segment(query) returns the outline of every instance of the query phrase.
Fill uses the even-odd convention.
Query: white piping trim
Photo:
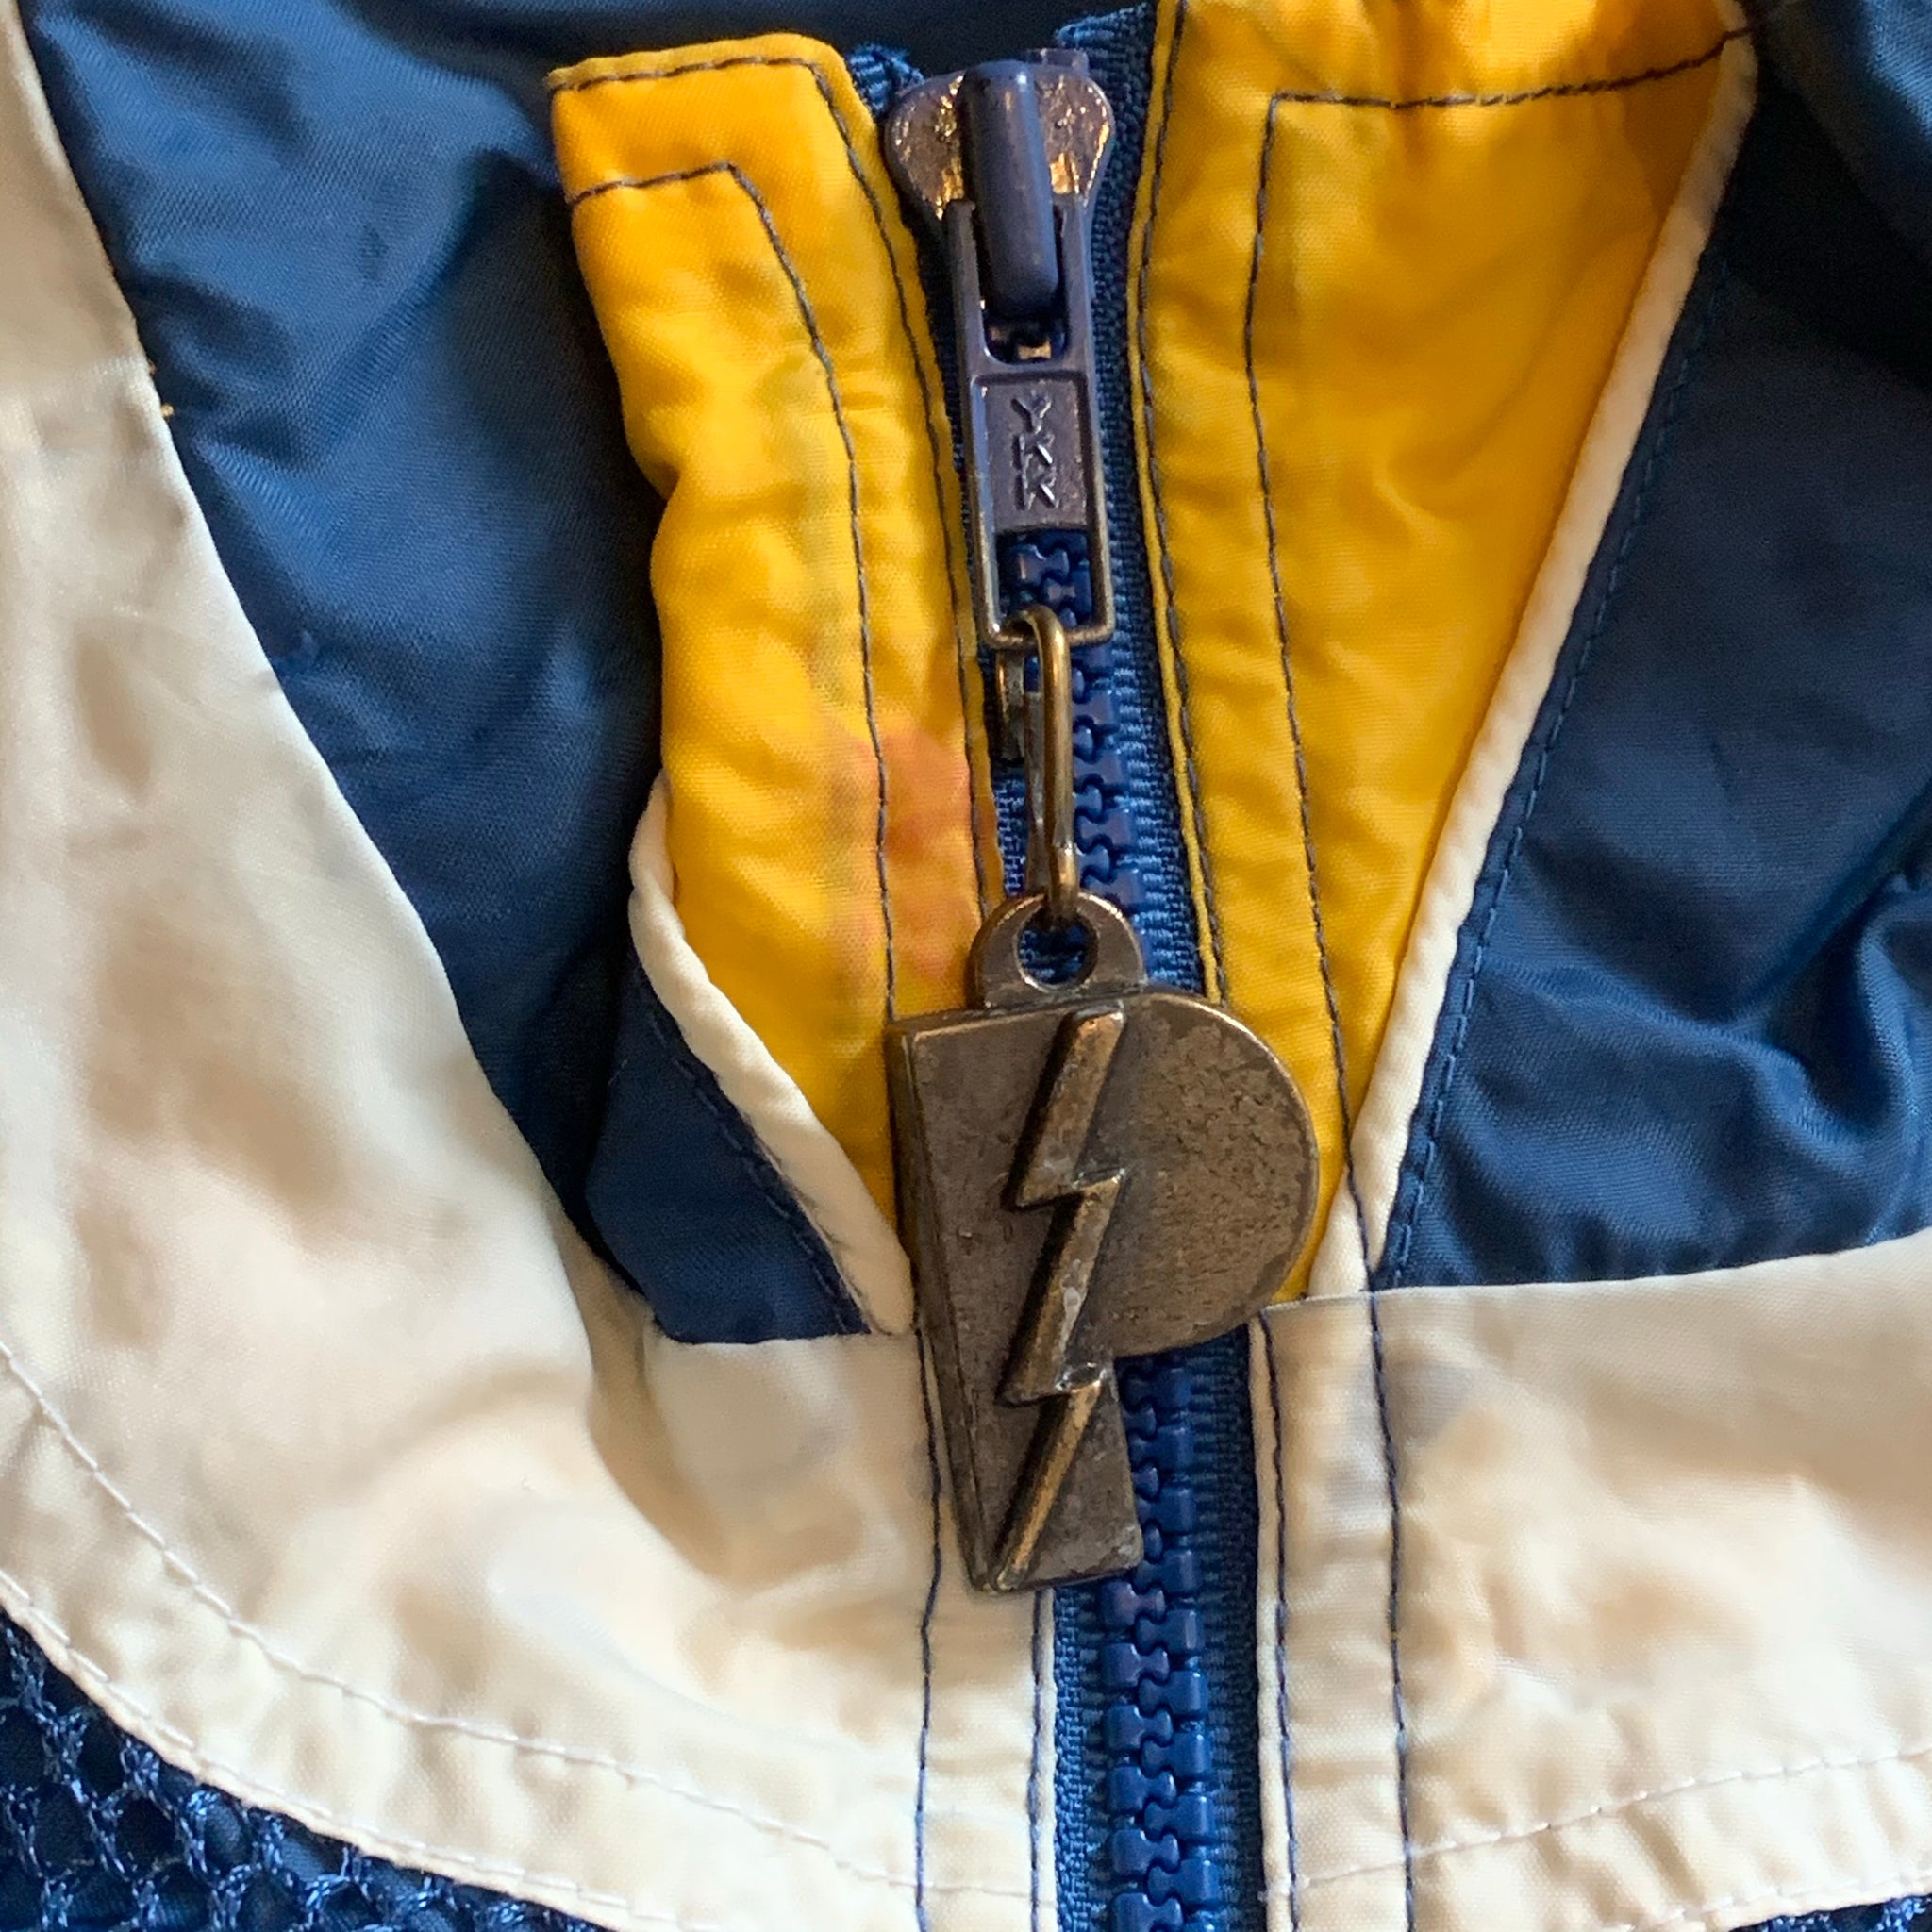
[[[1756,60],[1749,40],[1738,39],[1724,48],[1709,114],[1658,238],[1575,466],[1564,503],[1481,731],[1463,773],[1420,898],[1381,1050],[1355,1129],[1350,1152],[1368,1230],[1358,1232],[1348,1189],[1340,1191],[1310,1277],[1311,1297],[1365,1291],[1364,1255],[1380,1259],[1408,1137],[1461,932],[1506,794],[1517,773],[1649,407],[1665,355],[1703,257],[1755,100]]]
[[[696,1058],[712,1073],[725,1097],[741,1114],[828,1250],[844,1283],[872,1328],[888,1334],[904,1333],[911,1325],[913,1303],[909,1262],[894,1230],[850,1158],[815,1114],[802,1091],[712,979],[689,940],[674,901],[674,881],[667,842],[668,778],[659,774],[631,848],[630,928],[641,965],[653,990]]]

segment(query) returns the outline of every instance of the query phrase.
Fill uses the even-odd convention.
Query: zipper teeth
[[[1099,1798],[1107,1827],[1100,1850],[1109,1932],[1216,1932],[1220,1918],[1222,1835],[1213,1788],[1215,1755],[1203,1658],[1202,1561],[1195,1541],[1199,1511],[1194,1487],[1193,1374],[1183,1357],[1167,1356],[1121,1364],[1119,1382],[1144,1557],[1130,1574],[1090,1586],[1099,1639],[1100,1735],[1108,1762]],[[1100,642],[1074,653],[1075,833],[1082,886],[1107,897],[1132,920],[1144,901],[1119,717],[1112,694],[1113,645]],[[1009,558],[1009,585],[1046,603],[1068,624],[1082,620],[1091,590],[1077,547],[1050,537],[1017,546]]]
[[[1120,717],[1109,687],[1115,662],[1111,642],[1077,646],[1072,653],[1074,730],[1074,834],[1082,887],[1109,899],[1132,921],[1144,904]],[[1045,604],[1070,627],[1091,617],[1091,584],[1081,534],[1054,534],[1012,544],[1002,560],[1009,606],[1028,599]],[[1001,774],[1011,795],[1001,814],[1002,841],[1009,867],[1024,851],[1025,835],[1024,786],[1017,773]]]
[[[1218,1761],[1228,1740],[1217,1740],[1209,1700],[1193,1408],[1218,1377],[1197,1375],[1186,1356],[1165,1356],[1120,1365],[1119,1375],[1144,1559],[1126,1576],[1057,1591],[1057,1665],[1065,1714],[1077,1714],[1086,1748],[1065,1751],[1058,1774],[1061,1919],[1106,1932],[1223,1932],[1242,1915],[1226,1907],[1224,1877],[1237,1857],[1217,1800]],[[1114,693],[1115,678],[1134,676],[1129,634],[1073,650],[1075,836],[1082,887],[1108,899],[1143,930],[1155,952],[1191,941],[1185,909],[1158,902],[1145,884],[1130,769],[1134,742]],[[1014,540],[998,558],[1008,605],[1028,597],[1047,604],[1070,627],[1091,614],[1091,580],[1084,531]],[[1010,765],[993,771],[995,814],[1008,892],[1022,890],[1028,826],[1023,771]],[[947,409],[961,464],[957,353],[942,277],[930,246],[923,260]],[[876,111],[919,75],[902,58],[869,49],[852,63]],[[1132,522],[1115,521],[1116,598],[1123,591],[1121,543],[1131,543]],[[1123,183],[1103,187],[1103,199],[1118,199],[1123,240],[1132,191]],[[1130,491],[1115,501],[1117,478],[1103,476],[1116,518],[1138,510]],[[1095,374],[1104,391],[1122,379],[1104,365]],[[981,651],[981,668],[991,687],[991,654]]]
[[[1122,752],[1120,721],[1108,683],[1111,670],[1111,645],[1099,643],[1074,654],[1075,834],[1082,886],[1111,900],[1131,921],[1139,915],[1144,897],[1136,855],[1136,837]]]
[[[1130,1574],[1096,1585],[1101,1630],[1100,1683],[1110,1697],[1101,1723],[1105,1744],[1114,1761],[1106,1779],[1105,1799],[1110,1824],[1104,1854],[1111,1887],[1109,1932],[1205,1932],[1217,1925],[1223,1898],[1217,1852],[1222,1836],[1213,1790],[1214,1741],[1208,1726],[1208,1682],[1202,1667],[1201,1560],[1194,1544],[1198,1510],[1193,1482],[1192,1373],[1179,1357],[1164,1357],[1123,1366],[1120,1381],[1145,1556]]]

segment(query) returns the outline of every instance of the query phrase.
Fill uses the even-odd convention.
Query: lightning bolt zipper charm
[[[1114,1362],[1206,1341],[1257,1315],[1285,1281],[1313,1219],[1317,1165],[1311,1121],[1292,1080],[1264,1042],[1228,1011],[1175,988],[1149,984],[1134,929],[1111,904],[1078,890],[1072,847],[1070,667],[1066,633],[1037,606],[1022,614],[1037,647],[1040,689],[1027,729],[1038,890],[1006,901],[982,926],[968,961],[970,1008],[897,1022],[886,1035],[902,1229],[910,1251],[945,1434],[953,1507],[967,1571],[980,1588],[1008,1591],[1128,1570],[1142,1554]],[[1074,963],[1057,977],[1029,964],[1028,932],[1055,932]]]
[[[941,242],[953,291],[974,613],[991,658],[995,755],[1025,759],[1031,814],[1028,892],[994,909],[968,962],[972,1009],[897,1023],[887,1035],[900,1208],[943,1419],[954,1510],[968,1573],[980,1587],[1007,1591],[1124,1571],[1142,1554],[1114,1361],[1211,1339],[1258,1312],[1285,1281],[1313,1217],[1316,1160],[1309,1117],[1292,1081],[1264,1043],[1224,1008],[1147,980],[1135,932],[1114,906],[1081,891],[1074,837],[1070,644],[1105,641],[1114,626],[1092,314],[1091,212],[1113,132],[1110,108],[1079,55],[1061,51],[929,81],[902,96],[884,130],[893,175]],[[1062,619],[1038,602],[1011,609],[1002,562],[1042,541],[1080,558],[1091,593]],[[1071,974],[1034,973],[1024,937],[1043,930],[1078,955]]]
[[[1007,1517],[992,1574],[995,1588],[1013,1589],[1027,1581],[1093,1415],[1112,1387],[1112,1363],[1090,1359],[1074,1348],[1091,1281],[1125,1174],[1120,1168],[1086,1176],[1080,1165],[1125,1021],[1125,1008],[1117,1001],[1071,1012],[1061,1021],[1024,1151],[1013,1179],[1012,1205],[1020,1210],[1061,1203],[999,1397],[1012,1407],[1041,1407],[1020,1488]]]

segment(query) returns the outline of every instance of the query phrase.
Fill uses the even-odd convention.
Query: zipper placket
[[[1120,1381],[1145,1556],[1129,1574],[1056,1591],[1058,1885],[1062,1924],[1108,1932],[1246,1932],[1258,1922],[1259,1836],[1239,1826],[1258,1817],[1253,1637],[1254,1500],[1244,1335],[1194,1350],[1121,1364]],[[1144,114],[1148,30],[1129,15],[1101,20],[1085,51],[1115,110],[1117,150],[1101,183],[1090,229],[1103,466],[1115,587],[1115,635],[1074,652],[1076,832],[1082,886],[1112,900],[1137,924],[1154,977],[1198,990],[1202,979],[1174,802],[1127,402],[1126,243]],[[1008,586],[1014,596],[1068,579],[1069,616],[1080,617],[1078,574],[1049,553]],[[1016,880],[1025,821],[1018,797],[999,815],[1009,868]],[[1024,792],[1017,771],[999,785]]]
[[[1061,1924],[1107,1932],[1246,1932],[1259,1924],[1261,1895],[1254,1656],[1255,1497],[1243,1333],[1198,1348],[1119,1366],[1144,1559],[1128,1574],[1055,1591],[1057,1886]],[[1127,242],[1140,143],[1146,125],[1152,9],[1134,9],[1070,28],[1046,63],[1081,57],[1114,108],[1116,147],[1077,244],[1090,251],[1081,280],[1091,294],[1103,530],[1115,588],[1112,635],[1074,647],[1075,831],[1082,888],[1108,898],[1136,924],[1154,977],[1197,991],[1203,981],[1183,857],[1152,620],[1151,583],[1132,457],[1126,306]],[[1044,531],[1004,544],[995,559],[1005,606],[1045,602],[1072,631],[1095,617],[1094,562],[1082,531]],[[1028,830],[1024,773],[1015,761],[995,764],[995,802],[1008,890],[1022,888]],[[932,302],[965,490],[982,481],[967,472],[950,301]],[[997,688],[997,669],[985,653],[989,689]]]

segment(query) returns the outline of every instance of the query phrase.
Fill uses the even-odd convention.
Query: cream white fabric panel
[[[1748,1925],[1781,1912],[1888,1899],[1932,1884],[1932,1234],[1856,1252],[1670,1279],[1565,1286],[1400,1290],[1373,1299],[1341,1296],[1276,1311],[1267,1324],[1257,1385],[1272,1454],[1264,1473],[1264,1711],[1276,1774],[1273,1875],[1281,1923],[1307,1932],[1399,1932],[1411,1918],[1417,1932],[1646,1932]]]
[[[301,732],[231,593],[175,461],[133,329],[47,122],[11,0],[0,0],[0,1601],[122,1724],[196,1774],[375,1852],[622,1925],[753,1932],[803,1924],[852,1932],[1025,1928],[1036,1889],[1035,1632],[1030,1607],[972,1597],[948,1554],[937,1582],[932,1460],[916,1344],[885,1336],[732,1350],[666,1344],[569,1231],[476,1066],[427,939]]]

